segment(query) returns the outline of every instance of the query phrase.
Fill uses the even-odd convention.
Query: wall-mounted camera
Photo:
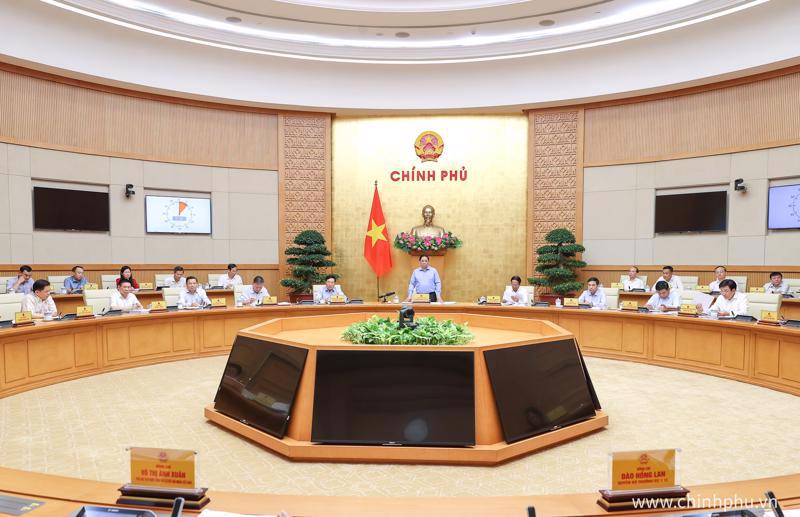
[[[734,180],[734,190],[738,192],[742,192],[743,193],[747,191],[747,187],[744,183],[744,180],[741,178]]]
[[[135,186],[132,184],[126,184],[125,187],[125,196],[126,198],[130,198],[131,196],[135,195],[135,192],[133,188]]]

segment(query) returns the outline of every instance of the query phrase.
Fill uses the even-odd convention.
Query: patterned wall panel
[[[279,250],[281,270],[285,269],[285,257],[282,250],[303,230],[310,229],[320,231],[326,238],[330,248],[331,234],[330,208],[331,182],[330,135],[331,119],[330,115],[280,115],[279,124],[279,169],[282,201],[280,219],[280,230],[281,240]]]
[[[529,155],[532,161],[530,179],[530,203],[529,216],[531,269],[535,261],[535,249],[544,244],[544,236],[554,228],[565,227],[576,233],[579,241],[582,233],[580,216],[582,192],[582,109],[568,111],[552,111],[530,112],[529,118],[531,141],[531,151]]]

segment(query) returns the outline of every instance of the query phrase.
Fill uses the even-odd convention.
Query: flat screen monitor
[[[599,406],[575,341],[570,339],[550,342],[490,350],[483,353],[486,361],[505,440],[509,443],[567,426],[593,417]]]
[[[285,434],[292,406],[307,357],[307,349],[300,348],[239,336],[235,341],[228,359],[215,399],[216,410],[239,421],[282,439]]]
[[[337,444],[371,444],[433,446],[470,446],[475,444],[473,352],[319,350],[317,354],[316,375],[312,429],[312,442]]]
[[[172,197],[145,195],[146,233],[198,234],[211,234],[211,200],[207,198],[187,197]]]
[[[727,191],[706,192],[683,194],[657,195],[655,199],[655,233],[700,232],[708,232],[725,231],[727,227]]]
[[[784,229],[800,229],[800,184],[776,186],[769,187],[768,220],[768,228],[771,230]]]
[[[110,227],[109,204],[109,194],[105,192],[88,191],[34,186],[33,194],[34,228],[46,230],[99,231],[109,231]]]

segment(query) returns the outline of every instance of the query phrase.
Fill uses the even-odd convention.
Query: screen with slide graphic
[[[198,234],[211,234],[211,200],[207,198],[183,197],[173,197],[145,195],[146,227],[146,233]]]
[[[769,187],[768,222],[768,229],[800,229],[800,184],[777,186]]]

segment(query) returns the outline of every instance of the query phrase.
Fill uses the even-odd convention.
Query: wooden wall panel
[[[583,109],[570,109],[563,111],[533,111],[529,113],[529,203],[527,223],[528,233],[527,254],[528,276],[532,276],[536,249],[545,243],[544,238],[549,231],[563,226],[574,232],[580,241],[582,234],[583,163]]]
[[[227,167],[278,170],[277,114],[204,106],[148,98],[144,93],[138,96],[115,93],[17,73],[0,68],[0,141],[84,153],[178,163],[186,163]]]
[[[585,109],[585,167],[593,166],[654,161],[725,153],[800,143],[800,72],[726,87],[655,99]]]

